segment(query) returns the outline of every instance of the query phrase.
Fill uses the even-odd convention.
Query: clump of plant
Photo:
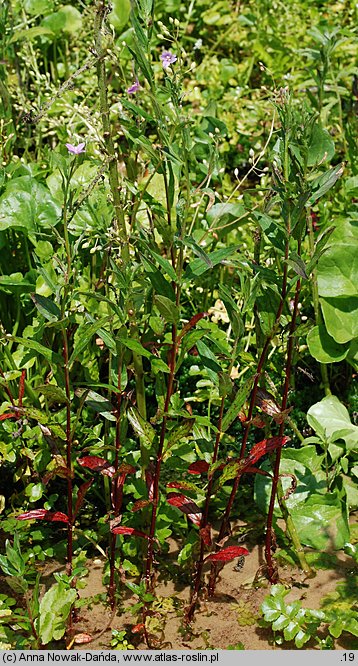
[[[261,606],[263,618],[260,622],[261,626],[270,627],[274,634],[274,642],[280,645],[294,641],[296,647],[301,649],[306,643],[317,644],[320,649],[335,649],[335,640],[343,634],[347,634],[351,637],[358,637],[358,621],[357,606],[354,594],[354,587],[348,591],[346,586],[343,594],[342,585],[338,585],[337,592],[322,601],[321,610],[316,610],[304,608],[299,600],[288,604],[286,598],[290,590],[279,584],[273,586]],[[354,638],[350,638],[354,650]]]
[[[338,397],[332,396],[335,362],[355,369],[355,327],[348,304],[355,276],[349,257],[354,224],[330,219],[343,213],[345,190],[340,184],[347,153],[354,168],[349,134],[343,122],[343,94],[331,67],[342,42],[323,27],[310,33],[318,48],[304,53],[315,60],[313,84],[305,82],[306,94],[293,95],[287,85],[273,88],[269,67],[278,67],[275,61],[242,66],[231,40],[241,28],[256,47],[270,32],[260,26],[281,20],[251,3],[212,47],[212,9],[207,1],[184,8],[184,22],[167,14],[165,2],[138,0],[111,7],[103,0],[88,7],[59,7],[50,0],[38,12],[31,1],[20,10],[25,32],[16,28],[19,6],[0,8],[0,20],[8,25],[0,63],[0,91],[4,104],[4,169],[0,175],[1,423],[4,431],[0,451],[10,482],[0,503],[8,518],[2,524],[9,537],[0,566],[24,598],[29,620],[14,612],[12,598],[4,598],[4,642],[40,647],[65,638],[67,648],[93,637],[78,633],[76,611],[84,558],[96,549],[106,559],[105,576],[112,616],[122,608],[122,597],[128,588],[138,599],[131,610],[148,647],[166,644],[161,625],[166,610],[156,593],[159,576],[173,572],[192,582],[183,622],[190,626],[206,586],[209,597],[215,593],[219,569],[236,558],[250,557],[250,549],[233,542],[232,520],[255,501],[266,521],[264,573],[273,584],[280,578],[274,553],[280,540],[289,543],[294,559],[309,577],[313,573],[303,547],[342,549],[350,540],[348,513],[357,503],[351,478],[356,474],[357,430]],[[293,604],[285,615],[284,589],[274,585],[271,602],[275,625],[303,646],[324,617]],[[315,358],[325,399],[307,406],[309,433],[302,434],[293,417],[291,392],[297,380],[296,367],[311,365]],[[36,568],[44,554],[20,552],[28,535],[31,542],[36,538],[60,543],[66,570],[43,596]],[[250,85],[252,122],[245,115],[232,118],[221,102],[232,107]],[[28,60],[30,64],[22,93],[12,91],[14,78]],[[118,630],[111,639],[114,649],[132,649],[124,631]],[[77,48],[73,41],[88,17],[92,26]],[[27,556],[35,568],[21,583]],[[175,563],[169,556],[173,540],[180,546]],[[329,108],[323,98],[327,81],[332,87]],[[212,100],[205,84],[209,72],[213,77]],[[332,427],[326,412],[333,409],[337,423]],[[277,518],[284,517],[285,535],[277,527]],[[331,134],[339,119],[338,141]],[[11,61],[13,79],[3,65]],[[311,520],[320,526],[312,537]],[[18,154],[13,134],[21,137]],[[342,299],[335,285],[345,285]],[[222,8],[226,26],[229,8]]]

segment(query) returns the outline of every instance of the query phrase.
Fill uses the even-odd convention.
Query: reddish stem
[[[272,557],[272,531],[274,507],[279,478],[279,474],[282,448],[278,448],[276,452],[273,477],[267,523],[265,546],[265,555],[267,566],[268,577],[271,582],[277,582],[277,567],[274,565]],[[288,396],[292,367],[292,363],[294,343],[294,335],[298,311],[298,307],[301,285],[301,281],[297,280],[292,315],[289,332],[289,337],[287,347],[286,372],[282,399],[281,408],[282,413],[287,408]],[[279,436],[283,436],[285,425],[284,420],[280,425],[279,432]]]
[[[256,374],[251,395],[247,419],[248,423],[245,430],[240,451],[239,460],[243,458],[245,454],[247,445],[250,428],[250,424],[255,406],[259,383],[266,360],[268,350],[271,342],[276,332],[283,309],[287,291],[287,261],[289,250],[289,244],[287,240],[285,251],[285,259],[280,302],[276,313],[274,326],[269,336],[267,337],[258,362]],[[230,531],[230,517],[233,505],[241,478],[241,473],[234,480],[232,489],[221,524],[219,535],[217,539],[219,543]],[[213,596],[215,589],[217,573],[217,565],[212,563],[208,587],[208,592],[209,596]]]
[[[121,447],[120,434],[120,414],[122,397],[121,386],[121,359],[118,364],[117,387],[118,385],[117,403],[117,416],[115,442],[115,459],[114,463],[115,473],[112,483],[114,518],[118,517],[121,509],[123,494],[123,484],[119,485],[117,473],[119,466],[119,452]],[[111,532],[110,543],[110,574],[109,587],[108,591],[110,604],[112,611],[115,607],[115,552],[117,535],[112,533]]]
[[[191,622],[194,615],[201,583],[203,566],[204,562],[205,544],[202,535],[200,538],[200,552],[196,567],[196,574],[194,586],[189,607],[186,611],[186,621]],[[200,528],[201,530],[208,526],[208,516],[213,484],[213,474],[209,473],[205,504],[203,510]],[[217,461],[221,434],[222,421],[225,402],[225,397],[223,397],[221,401],[218,423],[218,429],[215,441],[211,464],[213,465]]]

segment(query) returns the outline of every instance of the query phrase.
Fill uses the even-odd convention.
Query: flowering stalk
[[[111,158],[108,166],[109,172],[109,181],[114,205],[116,226],[122,246],[122,259],[126,264],[129,259],[128,239],[125,222],[124,210],[121,202],[117,160],[112,136],[109,112],[105,58],[106,50],[103,45],[102,32],[103,23],[109,11],[106,0],[97,0],[97,8],[94,25],[96,53],[98,57],[97,64],[97,75],[100,105],[100,109],[102,120],[103,134],[103,138],[108,156]]]

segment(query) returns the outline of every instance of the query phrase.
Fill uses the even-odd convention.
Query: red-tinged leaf
[[[45,474],[42,479],[42,483],[45,485],[55,476],[59,476],[62,478],[73,478],[74,476],[73,472],[66,467],[62,466],[59,466],[54,469],[45,473]]]
[[[249,551],[245,548],[237,546],[229,546],[216,553],[213,553],[207,556],[204,561],[225,562],[229,562],[236,558],[241,556],[245,556],[249,555]]]
[[[290,413],[293,409],[293,406],[291,406],[291,407],[285,410],[278,414],[274,415],[272,415],[272,417],[276,423],[280,425],[281,424],[287,419]]]
[[[258,415],[256,415],[251,421],[251,425],[252,425],[259,428],[264,428],[265,426],[266,425],[264,420]]]
[[[131,628],[131,632],[134,633],[142,633],[145,627],[145,624],[143,623],[139,623]]]
[[[282,412],[281,408],[275,400],[274,396],[270,393],[263,389],[258,389],[255,404],[263,411],[271,416],[277,424],[283,423],[287,418],[289,413],[292,411],[293,407],[291,407],[283,411]]]
[[[83,483],[79,488],[78,492],[75,506],[74,511],[74,519],[75,519],[78,513],[78,512],[82,505],[86,494],[88,490],[92,484],[94,480],[94,478],[92,478],[88,481]]]
[[[120,524],[122,519],[122,515],[117,516],[117,517],[110,521],[110,530],[112,531],[114,527],[116,527]]]
[[[136,472],[136,468],[133,466],[127,463],[122,463],[118,469],[119,470],[115,473],[118,474],[126,474],[124,475],[132,474]]]
[[[191,330],[202,318],[208,316],[209,313],[205,312],[203,312],[195,315],[191,318],[189,322],[185,324],[183,328],[180,332],[178,336],[178,343],[185,336],[187,332]]]
[[[205,461],[196,461],[189,466],[187,471],[191,474],[200,474],[208,472],[209,468],[210,468],[210,464]]]
[[[117,487],[122,487],[124,484],[127,475],[136,472],[136,469],[132,466],[128,464],[124,463],[119,467],[119,468],[117,472],[116,473],[114,478],[117,478]]]
[[[97,456],[86,456],[77,460],[78,464],[93,471],[99,472],[103,475],[110,477],[113,477],[115,473],[114,467],[104,459]]]
[[[16,520],[29,520],[33,519],[46,520],[50,522],[60,522],[69,523],[69,519],[67,515],[61,512],[51,512],[44,509],[38,509],[36,510],[32,510],[16,516]]]
[[[200,526],[202,515],[201,511],[194,501],[190,499],[179,493],[171,493],[167,498],[167,502],[171,505],[176,507],[188,516],[191,521],[198,526]]]
[[[0,421],[7,420],[5,419],[12,418],[18,418],[18,416],[17,414],[12,412],[13,413],[9,413],[0,415]]]
[[[211,527],[208,523],[206,526],[199,530],[199,533],[201,538],[205,545],[206,546],[210,547],[212,545],[211,528]]]
[[[248,467],[254,466],[257,461],[265,455],[285,445],[289,440],[290,442],[290,437],[284,436],[280,437],[278,436],[267,439],[261,441],[253,446],[248,456],[242,461],[244,463],[243,472]]]
[[[19,407],[22,407],[22,403],[25,389],[25,382],[26,374],[26,370],[22,370],[22,371],[19,383],[19,397],[18,395],[19,401]]]
[[[272,416],[281,412],[281,410],[273,395],[264,389],[258,388],[256,395],[255,404],[266,413]]]
[[[140,531],[133,528],[124,526],[119,526],[121,527],[116,527],[112,529],[111,530],[112,533],[117,534],[127,535],[131,536],[135,536],[147,539],[149,538],[148,535],[143,532]]]
[[[90,643],[93,639],[93,638],[90,634],[84,633],[79,633],[81,634],[77,634],[74,638],[74,643],[77,644],[85,644]]]
[[[137,500],[131,509],[132,512],[136,512],[149,505],[151,505],[152,502],[149,500]]]

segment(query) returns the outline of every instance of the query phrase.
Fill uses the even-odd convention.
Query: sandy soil
[[[185,630],[182,623],[183,610],[188,602],[190,592],[189,587],[177,586],[159,579],[157,586],[158,608],[153,620],[159,641],[151,646],[156,649],[226,649],[230,646],[242,643],[245,649],[258,650],[281,649],[272,643],[272,633],[267,629],[258,627],[257,622],[261,603],[269,591],[269,585],[263,576],[257,575],[263,563],[263,547],[254,545],[241,571],[235,570],[235,561],[225,565],[220,574],[215,597],[209,600],[203,595],[192,626],[192,634]],[[352,566],[352,560],[338,552],[335,568],[318,570],[314,578],[307,579],[300,570],[285,566],[279,568],[281,582],[289,588],[288,602],[300,599],[304,607],[318,609],[323,597],[334,591],[339,581],[344,581]],[[90,644],[76,647],[76,649],[110,649],[111,629],[126,630],[128,641],[138,649],[147,649],[141,635],[131,633],[131,629],[141,619],[130,614],[128,610],[115,614],[111,621],[111,612],[100,603],[88,608],[81,609],[79,621],[76,627],[76,633],[86,632],[92,635],[94,639]],[[95,564],[91,563],[87,586],[81,593],[82,598],[105,592],[102,582],[103,563],[97,560]],[[132,597],[128,595],[124,605],[126,609],[138,601],[137,597]],[[336,641],[336,649],[352,649],[352,644],[346,644],[342,641]],[[285,643],[282,649],[295,649],[294,643]],[[307,643],[304,648],[312,649],[317,646],[313,643]],[[108,622],[111,626],[103,631]],[[95,634],[101,634],[97,639]]]

